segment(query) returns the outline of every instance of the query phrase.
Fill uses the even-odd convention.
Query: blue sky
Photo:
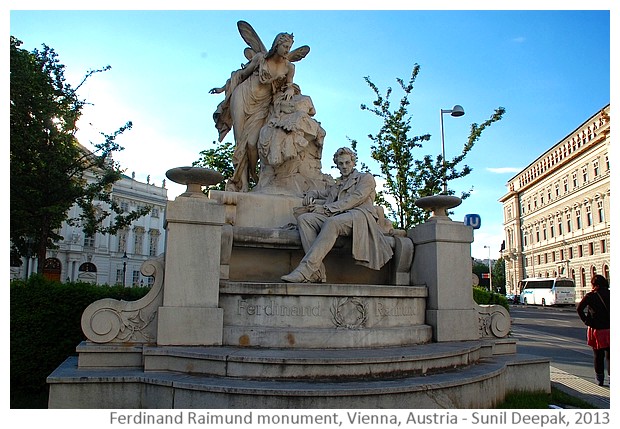
[[[383,90],[394,87],[393,104],[401,98],[395,78],[408,79],[415,62],[422,66],[411,97],[412,135],[429,133],[433,136],[418,155],[441,153],[439,111],[460,103],[467,113],[461,118],[444,117],[446,157],[456,156],[468,137],[470,124],[484,122],[499,105],[506,108],[504,119],[488,128],[465,161],[474,171],[464,179],[448,184],[458,192],[474,187],[473,195],[457,208],[451,219],[461,221],[466,213],[479,213],[483,224],[475,233],[472,255],[481,259],[488,258],[488,245],[495,260],[503,238],[501,196],[506,193],[506,181],[610,101],[610,14],[611,2],[595,2],[591,5],[603,10],[475,10],[310,11],[118,10],[10,10],[10,34],[23,41],[26,49],[40,48],[43,42],[56,50],[70,82],[77,84],[88,70],[110,64],[111,71],[93,76],[80,95],[91,102],[80,125],[82,143],[96,138],[97,131],[112,132],[130,119],[135,127],[120,140],[126,149],[116,157],[129,174],[136,172],[136,179],[161,184],[167,169],[192,163],[218,137],[211,117],[223,95],[209,95],[208,89],[221,85],[243,61],[244,43],[237,30],[236,21],[248,20],[268,47],[278,32],[294,32],[295,46],[310,45],[308,57],[296,64],[295,80],[306,95],[312,96],[318,119],[327,133],[323,155],[323,171],[330,172],[332,154],[338,147],[350,144],[347,138],[357,139],[360,158],[378,174],[379,168],[370,157],[368,134],[377,132],[382,123],[372,113],[361,111],[360,104],[373,102],[373,93],[363,80],[366,75]],[[168,181],[169,198],[174,199],[184,188]],[[112,2],[105,7],[129,7]],[[17,4],[23,9],[29,2]]]

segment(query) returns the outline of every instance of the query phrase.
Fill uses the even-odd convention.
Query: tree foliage
[[[362,103],[361,109],[372,113],[383,120],[383,124],[377,133],[368,135],[371,141],[371,156],[379,163],[382,177],[385,181],[384,195],[380,195],[381,201],[386,207],[395,227],[402,229],[409,229],[427,219],[431,215],[414,204],[416,200],[423,197],[442,193],[444,173],[447,181],[465,177],[473,170],[467,165],[461,165],[467,155],[472,149],[484,130],[493,123],[501,119],[505,111],[502,107],[497,108],[490,118],[481,124],[472,123],[470,134],[460,154],[451,159],[446,159],[444,164],[442,155],[418,155],[423,143],[430,140],[430,134],[411,135],[412,125],[408,109],[415,82],[421,67],[416,63],[407,82],[400,78],[396,79],[404,94],[401,98],[397,107],[393,109],[391,100],[392,88],[387,88],[384,96],[368,76],[363,78],[376,96],[371,106]],[[460,198],[464,199],[470,196],[471,190],[461,192]],[[455,195],[455,190],[448,189],[448,195]],[[391,200],[395,202],[394,206],[388,202]],[[354,146],[358,143],[353,139]]]
[[[493,264],[492,271],[492,280],[494,289],[500,293],[505,294],[506,292],[505,269],[505,260],[501,257]]]
[[[225,190],[226,180],[230,178],[234,175],[234,167],[232,162],[234,150],[235,148],[233,143],[227,142],[219,144],[214,141],[215,148],[206,149],[200,152],[200,158],[192,163],[192,166],[198,167],[209,168],[217,171],[224,176],[225,180],[216,185],[211,186],[204,190],[205,194],[210,189]],[[250,187],[252,187],[254,183],[250,177]]]
[[[22,42],[11,36],[10,46],[10,236],[13,253],[19,256],[34,252],[41,262],[45,259],[47,248],[56,248],[56,243],[64,238],[57,233],[63,221],[82,226],[85,234],[90,235],[99,232],[112,234],[149,212],[150,206],[127,214],[111,198],[112,185],[123,176],[119,164],[112,159],[112,154],[123,149],[116,141],[117,137],[132,127],[130,121],[110,135],[101,132],[102,142],[94,144],[94,151],[87,150],[76,140],[77,123],[87,102],[78,97],[77,90],[94,74],[109,70],[110,66],[88,72],[80,83],[74,88],[64,79],[65,66],[61,64],[55,51],[46,45],[40,50],[26,51],[20,47]],[[82,211],[78,218],[69,219],[68,211],[76,203]],[[109,216],[114,216],[109,226],[103,226],[103,221]]]

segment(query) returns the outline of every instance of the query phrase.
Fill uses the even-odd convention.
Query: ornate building
[[[609,154],[610,144],[610,106],[608,104],[507,182],[508,192],[499,201],[503,204],[505,245],[502,255],[505,261],[506,292],[519,294],[518,281],[528,277],[569,277],[575,279],[577,300],[581,299],[590,289],[590,280],[594,274],[610,275],[610,170]]]
[[[128,286],[147,285],[153,281],[152,277],[141,276],[140,267],[145,260],[158,256],[165,251],[165,239],[164,218],[167,201],[167,190],[163,182],[161,187],[154,184],[147,178],[147,183],[137,181],[132,177],[125,176],[113,185],[112,198],[128,212],[147,205],[153,207],[149,213],[133,222],[129,228],[120,231],[115,235],[97,233],[93,236],[86,236],[80,226],[72,226],[64,221],[59,233],[65,239],[58,243],[58,249],[48,250],[43,270],[45,277],[65,281],[82,281],[100,284],[120,284]],[[37,260],[33,258],[24,258],[21,263],[11,267],[11,278],[22,278],[37,270]],[[69,218],[77,218],[80,209],[75,204],[68,213]],[[104,222],[109,224],[112,217],[108,217]]]

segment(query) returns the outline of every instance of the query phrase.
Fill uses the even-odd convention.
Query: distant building
[[[58,249],[48,250],[43,270],[46,277],[63,281],[82,281],[100,284],[123,284],[127,286],[148,285],[152,283],[153,277],[144,277],[140,272],[140,267],[145,260],[161,255],[165,250],[165,237],[164,220],[167,201],[167,190],[164,183],[160,186],[153,185],[147,177],[147,183],[137,181],[132,177],[124,176],[112,186],[112,199],[128,212],[144,206],[152,206],[150,213],[133,222],[130,227],[120,231],[115,235],[97,233],[93,236],[85,235],[80,226],[72,226],[64,221],[59,233],[64,239],[58,243]],[[37,259],[24,258],[20,266],[12,266],[11,278],[22,278],[37,270]],[[69,218],[78,217],[80,208],[75,205],[69,211]],[[112,220],[110,215],[103,226],[109,226]],[[107,203],[100,202],[102,210]]]
[[[578,301],[591,289],[590,280],[597,273],[610,277],[610,108],[608,104],[563,139],[546,151],[507,183],[508,191],[499,201],[503,204],[505,243],[502,253],[505,263],[506,293],[518,293],[518,281],[528,277],[569,277],[575,280]]]

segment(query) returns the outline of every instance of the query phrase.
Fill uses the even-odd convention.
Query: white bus
[[[525,305],[530,304],[540,305],[544,306],[549,305],[575,305],[575,284],[573,280],[569,278],[556,277],[558,278],[528,278],[519,282],[520,298],[520,303]]]

